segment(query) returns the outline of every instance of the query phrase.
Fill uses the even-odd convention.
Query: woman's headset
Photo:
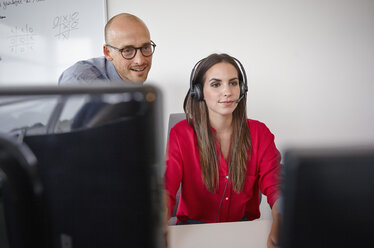
[[[205,58],[198,61],[193,68],[190,77],[190,94],[192,98],[192,99],[196,100],[201,101],[204,99],[203,92],[203,87],[202,83],[198,82],[194,82],[193,79],[194,78],[196,69],[206,58]],[[239,66],[243,80],[245,82],[239,82],[240,86],[240,96],[238,100],[238,102],[242,99],[247,92],[248,91],[247,78],[245,70],[243,66],[239,60],[234,57],[231,57]]]

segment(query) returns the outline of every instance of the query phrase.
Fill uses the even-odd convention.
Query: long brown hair
[[[188,123],[192,126],[196,134],[200,157],[202,179],[208,190],[213,193],[218,187],[219,177],[218,158],[219,152],[215,146],[216,139],[213,132],[210,127],[208,109],[205,102],[192,98],[189,89],[184,101],[184,109]],[[245,180],[247,167],[246,162],[251,150],[251,145],[249,129],[246,120],[246,94],[232,113],[232,137],[228,161],[230,168],[230,179],[235,192],[241,192],[243,188]],[[218,63],[223,62],[229,63],[235,67],[238,73],[240,84],[243,84],[243,75],[234,58],[226,54],[211,54],[200,62],[194,72],[192,81],[193,85],[200,84],[202,90],[205,80],[206,72],[213,66]]]

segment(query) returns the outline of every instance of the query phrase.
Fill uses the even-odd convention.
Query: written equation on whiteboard
[[[72,12],[74,13],[59,16],[55,17],[53,21],[53,31],[54,29],[56,33],[55,36],[59,39],[69,39],[72,32],[79,29],[79,12]]]
[[[35,37],[34,30],[32,27],[27,24],[25,26],[21,27],[15,26],[10,29],[10,34],[8,37],[8,39],[10,47],[10,51],[13,53],[23,53],[34,50],[35,41]]]
[[[1,1],[0,2],[0,8],[4,9],[5,10],[9,7],[16,7],[21,6],[25,4],[30,4],[42,2],[47,1],[45,0],[3,0]]]

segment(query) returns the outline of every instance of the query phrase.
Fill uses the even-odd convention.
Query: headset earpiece
[[[240,82],[240,95],[241,97],[244,93],[245,95],[245,86],[243,82],[241,80]]]
[[[195,83],[195,85],[194,83],[190,92],[191,96],[194,100],[202,101],[204,98],[203,94],[202,85],[199,83]]]
[[[233,58],[239,66],[240,68],[243,80],[243,82],[240,82],[240,97],[241,97],[247,93],[248,89],[247,78],[245,70],[243,66],[239,60],[233,57]]]
[[[192,98],[192,99],[196,100],[201,101],[204,99],[202,87],[202,84],[194,82],[193,81],[195,75],[195,71],[197,67],[204,59],[202,59],[198,61],[193,68],[190,77],[190,94]]]

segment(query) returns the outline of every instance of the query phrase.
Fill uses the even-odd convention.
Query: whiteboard
[[[35,85],[57,85],[57,80],[63,70],[78,61],[102,55],[102,47],[104,43],[104,27],[107,20],[106,0],[0,0],[0,86]]]

